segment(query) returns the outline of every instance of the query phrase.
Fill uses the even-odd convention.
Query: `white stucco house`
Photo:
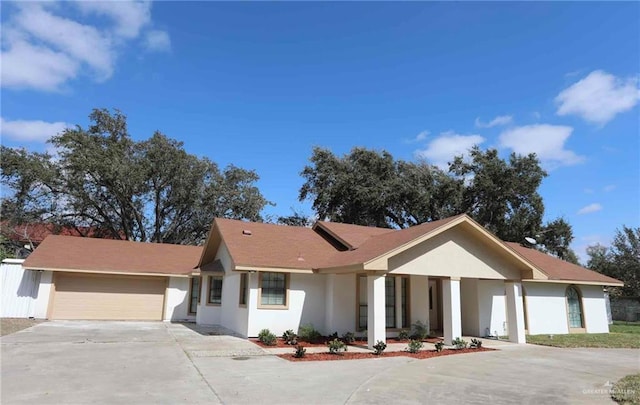
[[[204,247],[195,247],[56,236],[50,236],[22,263],[25,269],[41,272],[37,317],[56,319],[136,319],[191,320],[199,324],[223,326],[245,336],[254,337],[265,327],[278,334],[310,323],[324,334],[354,332],[366,334],[370,346],[379,340],[383,341],[418,321],[429,324],[432,330],[441,332],[446,344],[460,336],[508,336],[512,342],[523,343],[527,334],[607,333],[608,325],[604,287],[623,285],[620,281],[558,259],[533,249],[500,240],[465,214],[400,230],[395,230],[318,221],[312,228],[215,219]]]

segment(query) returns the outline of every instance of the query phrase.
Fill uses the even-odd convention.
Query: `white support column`
[[[374,274],[367,276],[367,289],[368,321],[367,330],[368,346],[371,350],[376,342],[381,341],[386,342],[386,334],[385,293],[385,275],[378,275]]]
[[[402,277],[395,277],[395,326],[398,330],[402,328]]]
[[[507,304],[507,316],[509,339],[510,342],[523,344],[526,343],[524,319],[524,313],[522,297],[522,287],[521,282],[514,282],[510,281],[505,283],[505,285]]]
[[[455,338],[461,337],[462,333],[461,326],[461,312],[460,289],[460,279],[442,279],[443,323],[444,343],[450,346]]]

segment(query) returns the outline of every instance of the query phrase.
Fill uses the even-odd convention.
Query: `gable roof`
[[[193,272],[203,247],[153,243],[54,235],[49,235],[22,264],[25,269],[36,270],[71,271],[106,273],[172,275],[189,275]]]
[[[346,246],[350,250],[360,247],[363,243],[374,236],[395,232],[393,229],[368,226],[355,225],[324,221],[319,221],[314,224],[313,229],[320,228],[324,230],[337,240]]]
[[[616,279],[557,258],[545,253],[532,248],[525,247],[517,243],[509,242],[503,242],[509,247],[524,257],[539,268],[547,275],[549,280],[575,281],[599,283],[605,285],[616,285],[623,286],[622,282]]]
[[[245,266],[311,270],[318,267],[326,257],[338,251],[312,228],[261,223],[247,222],[238,220],[215,218],[211,233],[217,232],[221,237],[236,267]]]

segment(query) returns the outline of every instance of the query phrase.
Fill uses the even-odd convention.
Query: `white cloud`
[[[426,130],[419,133],[414,137],[409,139],[404,139],[403,142],[409,144],[414,143],[421,142],[427,139],[431,132]]]
[[[63,122],[47,122],[39,120],[14,120],[12,121],[4,119],[0,117],[0,131],[3,136],[17,141],[30,142],[34,141],[43,142],[47,140],[52,136],[56,135],[64,130],[73,126]]]
[[[558,166],[574,165],[584,161],[584,157],[578,155],[573,151],[565,149],[565,143],[572,133],[574,128],[567,126],[560,126],[544,124],[532,125],[517,127],[503,131],[499,138],[500,144],[503,147],[512,149],[515,153],[525,155],[531,153],[535,153],[540,160],[549,168],[554,168]]]
[[[593,203],[581,208],[577,213],[578,215],[582,215],[592,213],[599,211],[603,209],[602,205],[598,203]]]
[[[475,121],[475,126],[479,128],[490,128],[496,126],[500,126],[507,125],[513,122],[513,117],[509,115],[504,115],[502,116],[498,116],[494,118],[494,119],[487,123],[482,122],[478,116]]]
[[[447,131],[427,144],[426,149],[420,150],[415,152],[418,157],[424,158],[434,165],[444,169],[448,169],[448,162],[451,162],[455,156],[463,155],[469,151],[472,147],[486,141],[483,137],[475,134],[465,135],[458,134],[452,131]]]
[[[127,43],[143,35],[143,45],[158,50],[166,50],[171,45],[167,32],[148,29],[151,23],[151,3],[146,1],[84,1],[82,2],[47,2],[43,3],[29,2],[17,3],[10,11],[2,26],[2,68],[1,77],[2,87],[21,88],[29,88],[45,91],[58,91],[68,82],[83,74],[88,74],[94,81],[103,81],[111,77],[115,69],[118,55]],[[91,14],[108,17],[97,26],[94,19],[91,24],[80,21],[80,17]],[[83,11],[78,18],[72,13],[67,12],[72,6]]]
[[[592,72],[586,77],[560,92],[555,100],[558,105],[557,114],[562,116],[571,114],[579,116],[589,122],[603,125],[610,121],[618,114],[629,110],[635,106],[640,99],[640,91],[637,78],[622,79],[601,70],[597,70]]]
[[[171,43],[170,38],[167,32],[159,30],[151,30],[146,33],[145,42],[145,47],[150,51],[160,52],[167,51],[171,50]]]
[[[75,4],[85,13],[93,13],[99,15],[103,15],[111,19],[115,23],[114,33],[122,38],[131,39],[138,37],[140,30],[151,22],[151,3],[148,1],[80,1]]]
[[[610,192],[616,189],[617,186],[613,184],[609,184],[611,185],[606,185],[603,189],[604,192]]]

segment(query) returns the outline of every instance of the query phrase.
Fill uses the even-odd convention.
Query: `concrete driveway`
[[[557,349],[526,345],[504,345],[500,351],[460,355],[421,360],[400,357],[365,360],[294,363],[269,355],[252,343],[230,336],[216,336],[217,329],[197,329],[192,325],[151,322],[119,322],[55,321],[41,324],[21,332],[1,338],[1,403],[16,403],[224,403],[230,404],[271,403],[285,404],[302,403],[336,404],[341,403],[432,403],[436,404],[483,403],[501,404],[552,403],[610,403],[607,383],[640,370],[640,351],[623,349]]]

